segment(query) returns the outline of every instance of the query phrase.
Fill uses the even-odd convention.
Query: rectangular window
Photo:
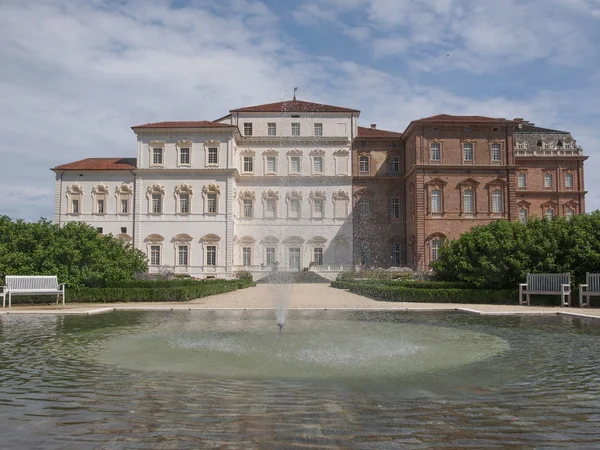
[[[213,165],[218,165],[218,148],[209,148],[208,151],[208,164]]]
[[[470,189],[463,191],[463,203],[464,213],[471,214],[475,213],[474,204],[474,191]]]
[[[441,144],[439,143],[431,143],[430,146],[430,157],[431,161],[440,161],[441,159]]]
[[[474,156],[473,143],[464,143],[463,146],[463,155],[464,161],[468,161],[471,162],[474,160]]]
[[[435,189],[431,191],[431,212],[434,213],[441,213],[442,211],[441,196],[441,190]]]
[[[252,136],[252,123],[244,123],[244,135],[247,136]]]
[[[129,209],[128,206],[129,201],[128,200],[127,198],[121,198],[120,205],[121,203],[121,213],[123,214],[127,214]]]
[[[292,132],[292,136],[300,136],[300,123],[292,123],[291,126]]]
[[[437,261],[439,258],[439,253],[441,246],[441,242],[439,239],[435,239],[431,241],[431,261]]]
[[[548,173],[544,174],[544,188],[552,188],[553,183],[553,179],[552,174]]]
[[[120,230],[121,230],[121,234],[126,234],[127,232],[127,227],[121,227]]]
[[[568,173],[566,174],[565,175],[565,187],[570,189],[573,188],[573,175],[569,173]]]
[[[345,219],[348,215],[348,200],[343,199],[339,199],[334,201],[334,215],[336,219]]]
[[[79,199],[73,199],[72,202],[72,213],[75,214],[79,214]]]
[[[503,200],[502,191],[500,190],[494,190],[492,193],[492,213],[502,213],[503,211]]]
[[[521,143],[517,143],[517,149],[524,149],[524,144],[520,142]]]
[[[243,247],[242,250],[242,265],[246,266],[250,266],[252,263],[252,248],[250,247]]]
[[[321,123],[315,123],[314,126],[314,135],[317,136],[323,136],[323,124]]]
[[[544,143],[543,146],[544,149],[550,149],[550,144],[548,143]]]
[[[251,199],[244,199],[243,202],[243,217],[248,218],[252,218],[253,216],[253,203]]]
[[[498,162],[501,161],[501,144],[497,143],[493,143],[491,149],[491,155],[492,161]]]
[[[275,247],[267,247],[266,250],[266,265],[271,266],[275,265],[276,259],[276,251]]]
[[[294,173],[296,174],[300,173],[300,167],[301,161],[299,156],[293,156],[291,157],[290,158],[290,173]]]
[[[390,158],[390,172],[394,174],[395,174],[399,173],[400,169],[399,164],[400,166],[399,157],[400,156],[394,156]]]
[[[161,261],[161,247],[158,245],[155,245],[151,246],[151,251],[150,264],[154,266],[156,266],[160,265]]]
[[[266,212],[265,216],[268,218],[275,218],[276,216],[276,206],[275,199],[271,198],[267,198],[265,206]]]
[[[566,216],[567,220],[571,220],[571,219],[575,213],[575,210],[571,208],[568,208],[566,211]]]
[[[188,246],[178,246],[178,265],[183,266],[187,266],[188,264]]]
[[[209,193],[211,194],[207,194],[207,212],[210,213],[217,213],[217,195],[213,193]]]
[[[398,198],[391,198],[390,201],[390,217],[394,219],[399,219],[400,217],[400,199]]]
[[[268,136],[276,136],[276,123],[268,123]]]
[[[216,266],[216,246],[212,245],[211,247],[210,245],[206,247],[206,265],[209,266]]]
[[[370,213],[370,204],[369,199],[365,198],[360,198],[358,201],[357,208],[359,217],[368,217]]]
[[[179,197],[179,213],[185,214],[189,212],[189,194],[180,194]]]
[[[104,199],[98,199],[97,202],[97,213],[99,214],[103,214],[105,213],[104,206]]]
[[[152,202],[152,207],[151,212],[154,213],[161,213],[162,211],[162,199],[161,194],[152,194],[151,200]]]
[[[571,145],[570,142],[565,142],[564,145],[564,149],[571,149]]]
[[[314,212],[314,217],[318,218],[322,218],[324,214],[324,203],[322,199],[315,199],[313,204]]]
[[[290,204],[290,217],[293,218],[300,218],[300,200],[298,199],[291,199]]]
[[[526,173],[519,173],[518,176],[518,188],[523,189],[525,189],[527,184],[527,177]]]
[[[393,265],[397,267],[401,265],[401,245],[398,243],[392,245],[392,261]]]
[[[554,212],[552,208],[547,208],[545,212],[545,215],[548,220],[552,220],[554,215]]]
[[[524,208],[520,208],[519,211],[519,221],[522,223],[527,223],[528,217],[528,210]]]
[[[245,156],[243,159],[243,172],[246,173],[252,173],[253,171],[253,157],[251,156]]]
[[[190,163],[190,149],[188,148],[180,148],[180,165],[189,165]]]
[[[267,173],[276,173],[276,171],[277,161],[276,156],[267,156],[266,159],[266,165]]]
[[[313,160],[313,172],[316,173],[323,173],[323,158],[321,157],[314,157]]]
[[[153,164],[156,165],[162,165],[163,163],[163,149],[161,148],[153,148]]]
[[[323,248],[321,247],[315,247],[313,250],[313,261],[315,265],[323,265]]]
[[[361,156],[359,159],[359,171],[365,173],[365,172],[368,173],[369,171],[369,158],[366,156]]]

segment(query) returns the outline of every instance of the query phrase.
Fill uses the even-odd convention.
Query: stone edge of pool
[[[563,315],[594,319],[600,319],[600,311],[593,310],[589,312],[576,312],[557,307],[553,308],[545,307],[538,309],[534,307],[516,306],[506,310],[491,310],[486,306],[497,306],[495,305],[480,305],[476,308],[470,307],[459,307],[446,304],[430,304],[426,307],[408,305],[404,303],[395,307],[380,308],[374,307],[365,308],[357,307],[288,307],[289,311],[321,311],[325,310],[344,311],[412,311],[422,312],[449,311],[483,315]],[[27,307],[0,308],[0,315],[8,315],[12,314],[23,315],[90,315],[101,314],[116,311],[183,311],[187,310],[204,311],[214,311],[275,310],[275,307],[208,307],[204,305],[174,304],[170,306],[146,304],[132,305],[128,304],[89,308],[84,307],[80,304],[75,304],[71,306],[59,307],[52,309],[31,309]]]

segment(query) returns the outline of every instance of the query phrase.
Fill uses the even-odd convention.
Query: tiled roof
[[[131,127],[132,129],[157,128],[223,128],[227,127],[236,128],[235,125],[221,123],[209,121],[166,121],[164,122],[149,123]]]
[[[504,122],[513,123],[513,120],[507,120],[504,118],[494,118],[482,116],[459,116],[444,114],[432,116],[412,121],[418,123],[424,122],[435,123],[439,122],[440,123],[495,123]]]
[[[70,163],[57,166],[51,170],[131,170],[136,168],[136,158],[89,158]]]
[[[521,128],[517,128],[515,129],[515,133],[541,133],[562,134],[569,134],[569,132],[539,127],[533,125],[525,124]]]
[[[400,138],[402,135],[402,133],[383,130],[375,128],[360,127],[359,125],[358,130],[358,138],[365,137],[372,137],[393,138],[395,137]]]
[[[344,113],[353,112],[360,112],[359,110],[346,108],[335,106],[308,102],[296,100],[287,101],[260,105],[240,108],[231,110],[231,112],[277,112],[281,113],[288,112],[346,112]]]

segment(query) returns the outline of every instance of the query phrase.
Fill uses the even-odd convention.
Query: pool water
[[[480,316],[457,313],[389,312],[291,311],[280,336],[273,311],[222,311],[120,312],[94,316],[29,316],[9,315],[0,317],[0,440],[2,448],[195,448],[483,448],[600,448],[600,364],[598,360],[600,321],[560,316]]]

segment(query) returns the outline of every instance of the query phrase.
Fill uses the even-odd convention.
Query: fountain
[[[490,447],[502,442],[521,448],[533,446],[582,448],[600,439],[596,412],[600,406],[600,365],[596,357],[600,326],[595,322],[576,317],[491,317],[432,312],[289,311],[285,339],[273,339],[272,312],[263,310],[219,310],[211,311],[138,312],[120,311],[98,316],[0,316],[0,430],[5,448],[123,447],[148,448],[252,447],[257,448],[292,448],[300,442],[303,446],[361,448],[412,446]]]

